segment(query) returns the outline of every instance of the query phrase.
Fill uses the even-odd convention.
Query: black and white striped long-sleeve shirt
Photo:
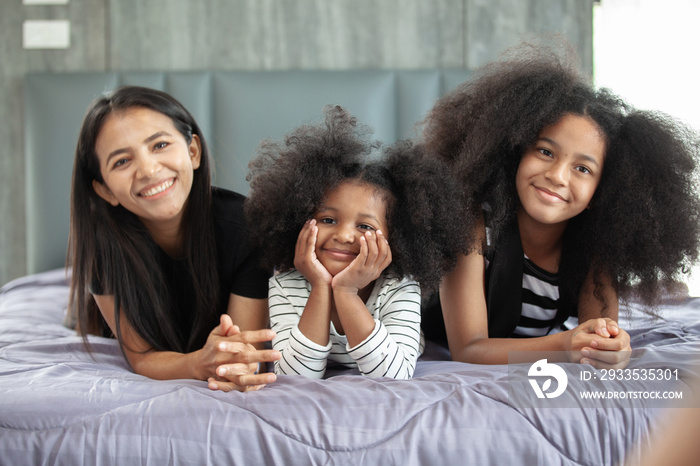
[[[377,280],[366,305],[375,320],[375,329],[365,340],[353,348],[349,347],[345,335],[338,334],[331,323],[329,344],[324,347],[313,342],[301,333],[298,324],[312,289],[307,280],[296,270],[272,276],[269,282],[269,302],[271,327],[276,333],[272,347],[282,353],[282,358],[275,362],[275,373],[280,374],[298,374],[313,378],[320,378],[324,375],[328,359],[350,367],[358,367],[362,374],[372,377],[388,377],[398,379],[408,379],[412,377],[417,359],[423,351],[424,343],[420,327],[420,308],[421,298],[419,285],[413,280],[386,277],[383,273]]]

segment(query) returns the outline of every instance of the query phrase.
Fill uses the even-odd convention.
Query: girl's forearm
[[[392,335],[386,326],[381,323],[377,323],[371,335],[356,347],[351,347],[349,353],[356,362],[362,374],[371,377],[387,377],[397,379],[410,379],[414,371],[419,352],[419,340],[415,345],[408,343],[397,335]]]
[[[327,362],[332,346],[330,342],[324,347],[317,345],[302,334],[297,326],[290,331],[286,340],[279,348],[282,355],[281,359],[275,362],[275,373],[283,375],[302,375],[309,378],[322,378],[325,373]]]
[[[375,321],[357,292],[347,291],[340,289],[333,289],[333,298],[337,312],[346,336],[350,347],[354,347],[366,339],[371,334],[375,327]]]
[[[541,352],[554,352],[545,356],[550,360],[562,362],[569,361],[566,352],[566,331],[541,337],[520,339],[516,338],[483,338],[477,339],[461,347],[449,346],[453,360],[463,362],[477,364],[508,364],[510,355],[510,362],[533,362],[543,357]]]
[[[298,327],[304,336],[315,343],[322,346],[326,346],[329,342],[331,315],[331,309],[332,291],[330,286],[318,286],[312,288],[303,312],[300,317]]]

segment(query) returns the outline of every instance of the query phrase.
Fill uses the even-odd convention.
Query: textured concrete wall
[[[562,32],[579,52],[584,70],[592,70],[592,0],[196,0],[72,0],[62,6],[25,6],[18,0],[0,2],[0,176],[0,284],[26,273],[23,116],[23,77],[26,72],[67,71],[229,69],[265,70],[282,69],[368,69],[473,68],[492,60],[505,48],[530,35],[548,31]],[[68,19],[71,26],[71,47],[65,50],[22,50],[22,22],[28,19]]]

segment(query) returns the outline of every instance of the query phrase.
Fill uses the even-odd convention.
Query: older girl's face
[[[109,114],[96,140],[95,147],[103,183],[93,180],[93,187],[99,196],[114,206],[121,205],[140,218],[147,228],[179,227],[183,211],[193,183],[194,172],[199,166],[201,158],[201,145],[196,134],[189,144],[168,116],[147,108],[137,107]]]
[[[315,252],[322,265],[334,276],[347,267],[360,252],[360,238],[368,231],[372,232],[372,236],[376,239],[376,231],[380,230],[388,238],[387,209],[385,196],[374,186],[364,183],[353,181],[346,181],[327,193],[321,207],[314,217],[317,222],[318,229]]]
[[[521,214],[525,214],[537,223],[550,225],[563,223],[579,214],[588,207],[601,179],[604,162],[606,145],[604,137],[596,124],[590,118],[571,114],[567,114],[556,123],[542,130],[536,142],[526,150],[520,162],[516,177],[516,188],[522,208]]]

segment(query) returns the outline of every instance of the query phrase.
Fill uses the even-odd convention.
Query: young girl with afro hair
[[[449,164],[461,182],[466,206],[479,219],[469,253],[460,257],[457,267],[441,283],[438,300],[433,299],[422,315],[427,338],[446,338],[453,360],[490,364],[507,363],[509,351],[554,351],[564,361],[587,363],[600,368],[626,366],[630,356],[630,336],[617,325],[619,296],[634,296],[649,305],[697,259],[700,230],[700,203],[697,192],[698,136],[678,122],[661,113],[636,110],[605,89],[597,90],[572,66],[573,55],[557,44],[524,44],[511,50],[500,60],[479,69],[475,77],[438,101],[426,118],[423,137],[426,153]]]
[[[269,282],[270,326],[276,333],[272,346],[283,355],[275,364],[276,374],[298,374],[315,378],[323,377],[329,360],[351,367],[370,377],[411,378],[424,345],[420,324],[421,289],[435,289],[443,275],[454,266],[460,252],[466,252],[469,230],[463,230],[465,210],[460,208],[457,182],[449,177],[445,166],[422,160],[419,148],[403,141],[377,155],[378,144],[367,139],[370,132],[340,107],[326,107],[324,125],[302,126],[287,135],[284,144],[265,141],[250,166],[251,191],[245,207],[251,234],[263,251],[263,263],[279,271]]]

